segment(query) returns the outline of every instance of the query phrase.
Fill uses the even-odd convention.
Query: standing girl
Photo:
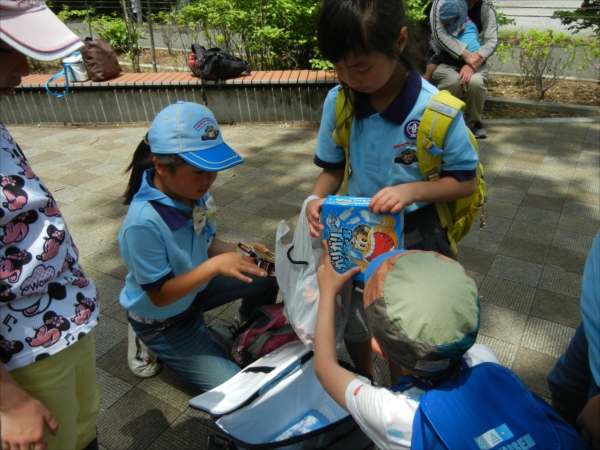
[[[249,316],[256,306],[275,302],[278,290],[275,278],[268,277],[265,271],[257,267],[252,258],[236,252],[236,245],[216,239],[216,206],[208,191],[215,180],[218,172],[242,163],[242,158],[225,144],[214,116],[206,107],[192,103],[179,102],[162,110],[153,121],[146,139],[139,144],[129,168],[131,175],[125,198],[130,207],[118,237],[121,252],[129,272],[120,297],[120,304],[126,308],[129,321],[138,338],[179,376],[200,390],[210,390],[235,375],[240,369],[228,353],[210,336],[203,318],[203,313],[241,298],[240,316]],[[264,244],[254,244],[265,250]]]
[[[405,212],[404,244],[407,249],[431,250],[453,258],[445,232],[439,222],[434,202],[447,201],[470,196],[475,192],[478,156],[472,145],[461,112],[455,119],[447,132],[443,148],[441,178],[435,181],[423,181],[419,169],[416,140],[418,125],[428,103],[438,90],[431,85],[423,82],[410,56],[412,52],[407,17],[403,2],[399,0],[324,0],[319,20],[317,34],[320,51],[334,66],[341,84],[329,92],[325,101],[314,161],[323,170],[315,182],[312,194],[321,197],[309,203],[307,213],[311,235],[317,237],[324,228],[319,220],[322,205],[327,195],[335,194],[342,184],[345,165],[344,151],[333,142],[332,133],[336,126],[335,105],[339,91],[344,90],[346,102],[353,90],[354,98],[350,150],[351,173],[348,183],[348,195],[372,198],[368,207],[374,214]],[[362,304],[362,293],[353,290],[352,308],[345,332],[346,347],[355,365],[375,376],[371,353],[371,342]]]

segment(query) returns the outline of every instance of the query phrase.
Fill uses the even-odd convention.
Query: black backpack
[[[193,74],[199,77],[203,82],[207,80],[222,80],[236,77],[245,72],[251,74],[251,69],[247,62],[230,54],[218,48],[205,49],[202,45],[192,44],[192,52],[189,57],[188,64]]]

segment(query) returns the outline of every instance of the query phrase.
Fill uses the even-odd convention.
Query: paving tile
[[[240,192],[227,189],[227,187],[220,188],[211,188],[210,192],[215,202],[218,207],[226,206],[233,201],[239,199],[243,194]]]
[[[559,294],[541,289],[537,289],[535,296],[531,306],[530,313],[533,316],[570,327],[574,328],[578,327],[582,320],[580,306],[580,299]]]
[[[97,367],[103,370],[109,374],[123,381],[132,386],[136,386],[143,380],[132,373],[128,366],[127,359],[127,340],[125,335],[122,340],[109,351],[97,359]]]
[[[542,210],[553,211],[559,213],[563,210],[564,206],[565,198],[548,197],[543,195],[537,195],[529,193],[524,196],[521,206],[535,208]]]
[[[534,178],[536,173],[535,171],[525,170],[517,168],[509,167],[504,167],[500,172],[499,176],[517,179],[525,181],[532,181]]]
[[[500,188],[492,186],[487,191],[487,195],[489,200],[494,201],[504,202],[516,204],[520,204],[523,199],[525,192],[518,191]]]
[[[462,245],[457,256],[458,261],[467,269],[486,274],[490,267],[494,258],[494,253],[484,251],[464,246],[464,248]],[[292,225],[289,226],[293,229]]]
[[[518,204],[510,203],[499,201],[488,200],[485,205],[488,215],[496,216],[505,218],[509,219],[513,219],[518,209]],[[524,201],[527,196],[525,196]]]
[[[151,450],[161,450],[166,448],[177,449],[183,449],[193,447],[203,449],[209,435],[214,434],[213,420],[206,413],[202,419],[198,419],[185,414],[182,414],[148,447]]]
[[[229,228],[233,225],[244,221],[251,216],[251,212],[242,211],[237,209],[233,209],[228,207],[221,207],[217,209],[217,230],[223,227],[227,227]]]
[[[249,195],[244,195],[238,199],[228,204],[228,208],[241,210],[250,213],[254,213],[268,205],[271,201],[257,197]]]
[[[512,369],[526,385],[528,388],[537,394],[546,397],[550,397],[550,393],[548,389],[547,380],[548,374],[556,364],[557,358],[523,348],[519,348]]]
[[[273,202],[255,213],[258,217],[263,217],[275,220],[287,220],[299,214],[301,210],[301,206],[296,205],[292,205],[279,202]]]
[[[600,221],[600,206],[596,205],[592,205],[587,203],[576,202],[567,200],[564,207],[562,213],[567,214],[584,217],[598,221]]]
[[[518,346],[501,340],[499,340],[481,333],[479,333],[476,342],[477,343],[484,345],[491,349],[496,355],[500,364],[506,367],[510,368],[513,364],[517,352]]]
[[[105,248],[111,244],[104,242],[98,238],[91,236],[75,231],[70,231],[79,253],[80,259],[83,259],[100,250]]]
[[[99,358],[112,349],[116,345],[126,337],[126,325],[118,321],[107,316],[103,316],[100,321],[96,329],[96,334],[95,338],[96,344],[96,357]]]
[[[145,379],[141,383],[137,385],[137,388],[158,399],[164,402],[170,406],[182,412],[187,409],[189,400],[201,393],[198,389],[189,385],[182,379],[178,376],[166,366],[161,369],[157,376]]]
[[[566,197],[567,201],[589,204],[596,206],[600,206],[600,196],[597,192],[583,191],[575,188],[571,186],[568,191]]]
[[[580,298],[582,275],[556,268],[545,266],[540,281],[539,288],[553,292],[577,298]]]
[[[110,306],[102,309],[102,314],[107,316],[127,326],[128,322],[125,309],[119,302],[115,302]]]
[[[502,174],[505,170],[504,168],[494,180],[493,184],[494,188],[499,188],[526,192],[531,184],[531,180],[527,180],[523,179],[502,176]]]
[[[594,239],[594,237],[588,235],[561,230],[557,230],[552,245],[560,248],[569,250],[587,255],[591,249]]]
[[[128,205],[123,205],[123,199],[119,198],[108,203],[100,207],[95,209],[95,213],[109,218],[116,219],[124,218],[128,210]]]
[[[481,307],[480,332],[490,337],[516,345],[520,345],[521,338],[524,331],[528,316],[526,314],[515,311],[511,309],[505,308],[484,301],[480,301]]]
[[[496,253],[504,238],[503,235],[491,232],[487,227],[482,231],[473,228],[459,243],[463,246],[485,251],[491,253]]]
[[[97,251],[91,255],[85,258],[83,258],[82,263],[83,264],[108,275],[124,280],[127,272],[118,248],[114,245],[110,245]]]
[[[133,449],[148,448],[181,414],[178,410],[134,387],[98,419],[98,435],[99,443],[108,448]]]
[[[550,245],[554,237],[555,229],[536,224],[514,220],[507,234],[509,236],[540,243]]]
[[[548,250],[546,245],[530,241],[507,236],[503,241],[498,251],[499,254],[513,258],[538,264],[544,264]]]
[[[599,220],[590,219],[568,214],[561,214],[558,226],[558,229],[565,230],[588,235],[595,236],[598,231],[599,224]]]
[[[538,224],[540,224],[547,227],[554,228],[557,226],[559,219],[560,214],[556,212],[533,208],[525,206],[521,206],[517,212],[515,216],[515,220],[516,220]]]
[[[523,313],[528,314],[535,295],[536,289],[526,285],[509,281],[492,276],[487,276],[479,291],[480,299],[488,303],[517,311]]]
[[[100,408],[99,415],[103,414],[111,407],[122,397],[133,388],[133,386],[103,370],[99,368],[96,368],[96,375],[99,389],[100,403]]]
[[[548,250],[544,264],[547,266],[552,267],[579,274],[583,274],[585,263],[587,258],[587,254],[581,253],[553,246],[551,246]]]
[[[475,282],[479,290],[481,286],[485,280],[486,276],[485,274],[478,272],[470,270],[466,270],[467,275],[471,277]],[[459,245],[459,253],[460,251],[460,243]]]
[[[542,273],[543,267],[542,265],[524,261],[508,257],[501,255],[497,255],[494,260],[488,272],[488,275],[494,276],[524,284],[533,287],[537,287]]]
[[[574,328],[559,324],[535,317],[530,317],[527,323],[521,344],[522,347],[557,358],[561,356],[567,348],[575,332]]]
[[[250,234],[263,238],[277,229],[279,221],[253,215],[247,218],[246,220],[230,225],[230,229],[238,232]]]
[[[261,198],[266,199],[270,201],[274,201],[279,199],[292,190],[291,188],[284,186],[278,186],[275,184],[270,183],[266,183],[256,188],[248,191],[248,195],[250,195]]]

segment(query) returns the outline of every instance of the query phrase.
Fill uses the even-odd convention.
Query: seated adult
[[[468,50],[466,43],[462,42],[455,36],[449,33],[441,17],[440,12],[442,5],[448,0],[434,0],[430,15],[431,31],[434,39],[444,55],[434,72],[431,81],[441,90],[449,90],[454,96],[466,101],[465,122],[476,138],[487,138],[487,133],[482,124],[482,116],[487,90],[486,85],[489,75],[489,71],[485,63],[490,56],[495,52],[498,41],[498,23],[495,10],[486,0],[464,0],[469,7],[468,16],[480,32],[482,37],[481,45],[479,49],[473,52]]]

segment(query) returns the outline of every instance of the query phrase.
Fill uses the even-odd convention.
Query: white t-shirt
[[[380,449],[409,449],[411,446],[413,419],[419,404],[419,399],[423,391],[417,388],[413,388],[401,393],[392,392],[386,389],[371,386],[356,378],[349,384],[346,390],[346,403],[349,411],[360,427],[373,441]],[[498,363],[497,357],[492,350],[482,344],[475,344],[465,355],[466,362],[471,367],[482,362],[491,362]]]

